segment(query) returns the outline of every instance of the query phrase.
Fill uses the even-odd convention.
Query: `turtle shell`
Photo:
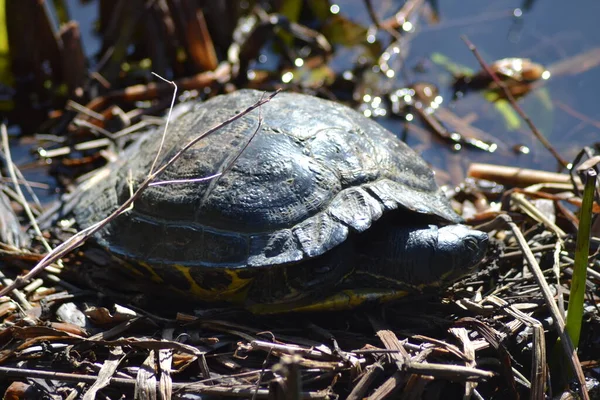
[[[267,104],[199,141],[157,179],[165,183],[147,188],[131,209],[117,218],[96,234],[96,240],[114,254],[152,264],[215,268],[256,268],[290,264],[319,256],[345,241],[349,233],[366,231],[372,223],[393,210],[405,210],[411,215],[422,214],[447,224],[461,221],[433,180],[433,173],[424,160],[389,131],[350,108],[333,102],[301,94],[280,93]],[[161,145],[163,129],[159,128],[146,135],[125,151],[124,156],[108,167],[106,175],[82,192],[74,209],[77,222],[83,229],[99,221],[130,197],[129,173],[133,176],[133,189],[147,176]],[[187,110],[171,121],[156,164],[162,165],[189,141],[256,102],[264,95],[261,91],[241,90],[234,93],[186,105]],[[200,182],[180,181],[211,176],[222,172],[219,177]]]

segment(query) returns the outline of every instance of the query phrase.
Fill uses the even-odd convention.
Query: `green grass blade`
[[[588,262],[592,216],[592,208],[596,183],[596,171],[592,169],[588,169],[584,174],[585,186],[582,205],[580,215],[580,220],[577,238],[573,274],[570,291],[569,302],[566,323],[566,330],[570,337],[575,347],[577,348],[579,341],[583,316],[583,307],[586,284],[586,278]]]

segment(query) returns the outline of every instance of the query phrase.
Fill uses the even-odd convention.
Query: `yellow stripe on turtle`
[[[226,288],[205,288],[199,285],[190,272],[191,267],[176,264],[172,266],[179,271],[187,280],[191,285],[189,292],[201,300],[211,302],[220,301],[224,301],[236,303],[240,303],[245,300],[250,283],[255,279],[253,278],[241,278],[236,270],[232,269],[225,269],[221,271],[232,279],[230,283]]]
[[[410,292],[390,289],[359,289],[355,290],[345,290],[337,293],[324,299],[305,304],[293,304],[289,303],[271,304],[258,304],[247,306],[248,310],[256,314],[273,314],[285,312],[301,312],[332,311],[347,310],[352,309],[367,302],[385,302],[402,298],[408,295]]]
[[[153,267],[146,262],[138,261],[133,264],[115,257],[118,261],[122,264],[130,271],[137,275],[145,277],[149,277],[153,282],[158,283],[164,283],[164,279],[156,273]],[[140,271],[140,267],[144,269],[144,272]]]

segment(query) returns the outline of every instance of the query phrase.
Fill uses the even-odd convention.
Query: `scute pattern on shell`
[[[416,153],[383,127],[345,106],[306,95],[282,93],[261,108],[262,124],[257,134],[230,171],[216,179],[201,183],[177,183],[150,187],[142,195],[132,210],[121,216],[96,235],[100,244],[125,257],[166,265],[175,264],[210,267],[261,267],[291,263],[320,255],[344,241],[351,231],[362,232],[388,211],[401,208],[452,223],[460,220],[434,182],[432,171]],[[158,149],[162,132],[161,128],[149,133],[129,148],[124,156],[109,167],[110,175],[82,193],[73,211],[80,226],[85,228],[105,217],[130,195],[126,176],[130,170],[137,185],[147,175]],[[223,171],[258,127],[259,113],[255,111],[200,141],[162,174],[161,181],[204,177]],[[191,139],[256,102],[264,94],[251,90],[241,90],[235,93],[184,106],[191,109],[171,122],[158,163],[163,163]]]

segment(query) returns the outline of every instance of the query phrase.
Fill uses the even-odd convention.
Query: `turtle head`
[[[374,234],[368,233],[358,249],[358,255],[353,286],[403,288],[409,291],[420,291],[444,287],[472,271],[483,258],[487,249],[488,237],[486,233],[459,224],[439,227],[434,225],[402,226],[389,224],[374,230]]]
[[[442,227],[437,230],[437,243],[433,251],[429,266],[432,271],[432,276],[439,276],[440,283],[450,283],[471,272],[479,263],[483,258],[487,249],[488,241],[488,235],[484,232],[472,229],[464,225],[450,225]]]

